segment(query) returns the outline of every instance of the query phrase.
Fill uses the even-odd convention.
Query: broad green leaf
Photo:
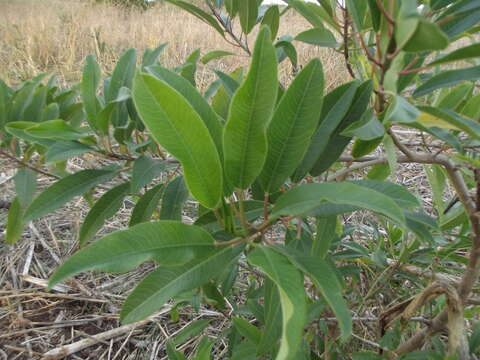
[[[472,67],[453,70],[449,70],[443,71],[429,79],[421,85],[414,91],[413,96],[418,97],[423,96],[430,93],[435,90],[442,88],[451,87],[463,81],[472,81],[480,79],[480,66],[476,66]]]
[[[5,243],[10,245],[14,244],[21,238],[24,226],[22,206],[21,206],[19,198],[15,197],[10,206],[8,213],[6,228],[5,239]]]
[[[39,138],[59,140],[77,140],[89,136],[88,134],[80,132],[73,128],[63,120],[58,119],[56,120],[51,120],[42,122],[29,127],[25,130],[28,135]]]
[[[325,202],[330,202],[334,204],[355,206],[377,212],[384,215],[401,224],[405,223],[404,216],[399,207],[391,198],[377,191],[366,188],[362,186],[346,182],[340,182],[336,183],[324,183],[308,184],[302,185],[287,192],[278,199],[271,213],[271,218],[276,218],[282,215],[305,216],[312,215],[316,215],[315,210],[320,205]]]
[[[142,59],[142,69],[144,69],[149,66],[155,65],[157,62],[160,55],[168,44],[167,42],[161,44],[156,48],[152,50],[153,49],[146,49],[144,52]]]
[[[311,255],[315,257],[319,257],[321,259],[325,259],[330,249],[332,243],[336,236],[337,216],[330,216],[328,217],[317,217],[316,224],[316,233],[313,239],[313,245],[311,251]]]
[[[107,219],[115,215],[123,203],[124,198],[128,192],[130,187],[130,183],[124,183],[111,189],[101,196],[90,210],[81,226],[79,233],[79,244],[84,245],[92,239]]]
[[[293,67],[297,67],[298,65],[298,57],[296,49],[292,43],[293,39],[290,39],[286,40],[282,40],[278,41],[275,43],[275,47],[277,52],[277,58],[279,63],[281,63],[284,59],[288,57]]]
[[[196,49],[188,56],[184,64],[180,67],[180,72],[179,70],[180,75],[188,81],[192,86],[196,87],[196,78],[197,64],[200,58],[200,49]]]
[[[416,119],[423,125],[428,125],[424,120],[431,119],[434,121],[431,123],[429,123],[428,126],[432,126],[443,127],[440,123],[442,121],[447,123],[447,128],[450,128],[463,131],[479,141],[480,139],[480,124],[475,121],[461,116],[455,112],[447,109],[441,109],[434,107],[423,106],[418,108],[425,114],[427,114],[427,117]]]
[[[350,124],[354,123],[360,119],[367,108],[370,101],[371,94],[373,89],[373,85],[371,81],[366,81],[357,88],[354,100],[347,113],[340,123],[327,139],[328,141],[310,172],[313,176],[317,176],[325,171],[340,157],[344,150],[351,141],[351,137],[348,137],[341,135],[342,131],[347,128]]]
[[[380,9],[378,7],[376,0],[368,0],[368,3],[372,25],[374,31],[377,32],[380,30],[380,26],[382,17]]]
[[[415,31],[409,40],[403,45],[403,50],[409,52],[414,52],[435,51],[445,49],[449,45],[449,41],[446,35],[437,24],[428,21],[419,17]],[[411,26],[408,21],[404,26]],[[403,27],[402,23],[398,25]]]
[[[383,142],[383,138],[381,135],[380,137],[374,138],[370,140],[363,140],[359,138],[355,139],[354,143],[353,144],[351,153],[353,158],[360,158],[369,154],[376,150],[379,145]]]
[[[396,95],[394,100],[388,108],[387,112],[385,116],[385,121],[397,122],[404,123],[413,122],[417,119],[420,114],[420,112],[414,105],[409,102],[402,96]]]
[[[140,223],[149,221],[159,202],[163,194],[164,190],[164,184],[160,184],[150,189],[139,199],[132,212],[131,219],[130,217],[129,227],[133,226]]]
[[[449,88],[442,89],[440,97],[438,97],[433,106],[443,109],[457,110],[465,101],[465,99],[471,99],[474,87],[474,83],[468,82],[459,85],[452,89],[447,89]]]
[[[99,170],[84,170],[67,176],[59,180],[39,194],[25,211],[24,221],[32,221],[58,209],[76,196],[81,195],[95,186],[108,181],[118,174],[111,170]]]
[[[260,344],[258,344],[258,355],[262,355],[273,350],[277,344],[278,340],[281,336],[282,318],[282,312],[278,290],[278,289],[274,282],[268,278],[266,278],[264,284],[264,311],[265,325],[263,329]]]
[[[346,0],[346,4],[348,11],[349,11],[355,25],[357,31],[361,31],[363,29],[364,19],[367,8],[367,1],[363,0]]]
[[[461,111],[461,115],[465,116],[465,117],[479,121],[480,121],[480,94],[476,94],[478,95],[473,96],[469,99],[468,100],[465,105]]]
[[[277,190],[295,170],[301,161],[309,145],[309,141],[317,126],[322,107],[324,78],[321,63],[317,58],[307,64],[296,77],[281,99],[267,130],[268,151],[266,161],[259,180],[264,190],[270,192]]]
[[[374,114],[372,109],[368,109],[363,115],[361,119],[357,122],[353,123],[343,130],[341,134],[343,136],[352,137],[356,137],[362,140],[372,140],[384,136],[385,130],[383,125]]]
[[[187,360],[187,358],[181,353],[175,350],[175,345],[170,339],[166,344],[166,352],[169,360]]]
[[[160,220],[175,220],[182,221],[182,210],[184,204],[188,198],[189,193],[184,181],[182,177],[178,177],[168,183],[165,189],[162,200],[162,206],[160,214]]]
[[[209,336],[204,336],[202,338],[198,344],[197,349],[194,360],[211,360],[211,354],[215,341],[211,340]]]
[[[276,54],[270,39],[270,31],[265,25],[260,31],[257,37],[250,69],[245,80],[235,94],[230,105],[228,120],[225,126],[223,140],[225,163],[225,173],[233,186],[244,189],[249,187],[262,170],[267,154],[266,128],[273,114],[278,87]]]
[[[72,157],[84,154],[84,153],[91,152],[95,151],[95,149],[89,146],[84,144],[77,141],[56,141],[49,147],[45,155],[45,161],[48,163],[61,161],[66,160]]]
[[[31,202],[34,196],[37,184],[36,174],[37,173],[29,169],[18,169],[14,177],[15,189],[18,200],[23,208],[27,207]]]
[[[301,0],[285,0],[285,2],[293,8],[299,13],[312,25],[317,28],[319,28],[323,27],[323,22],[322,18],[319,14],[319,13],[312,10],[308,5],[310,4],[307,4]]]
[[[400,207],[409,209],[417,207],[421,205],[418,199],[402,185],[396,184],[391,182],[374,180],[356,180],[354,181],[349,181],[353,184],[363,186],[381,193],[391,198]]]
[[[186,342],[189,338],[196,337],[201,334],[204,329],[207,328],[211,320],[205,319],[201,319],[203,320],[198,320],[191,323],[180,331],[177,335],[176,335],[170,340],[176,345],[180,345]]]
[[[18,90],[12,96],[9,108],[8,122],[14,122],[23,121],[29,119],[24,119],[24,113],[27,108],[31,103],[36,89],[38,85],[38,81],[28,81]]]
[[[225,0],[224,3],[225,3],[225,7],[229,16],[233,19],[236,15],[238,12],[238,0]]]
[[[32,100],[28,107],[25,110],[23,117],[29,121],[38,122],[42,121],[42,112],[46,105],[47,96],[48,88],[45,86],[41,85],[36,88],[32,98]]]
[[[476,43],[471,45],[455,50],[443,56],[428,64],[429,66],[447,63],[467,59],[480,57],[480,43]]]
[[[184,1],[178,0],[164,0],[175,5],[183,9],[214,28],[220,35],[224,36],[224,31],[222,27],[215,18],[198,7],[190,3]]]
[[[134,161],[132,173],[131,183],[131,187],[130,191],[135,194],[139,192],[142,187],[148,185],[153,179],[157,177],[165,170],[166,166],[164,161],[157,159],[152,159],[150,156],[143,154]]]
[[[160,66],[153,67],[149,67],[147,71],[167,83],[182,95],[189,103],[202,119],[210,134],[214,142],[221,159],[223,150],[222,143],[222,125],[218,117],[208,103],[193,85],[184,78],[176,73]]]
[[[101,78],[101,71],[94,55],[88,55],[85,59],[85,63],[83,69],[83,73],[81,83],[81,95],[87,117],[88,122],[93,129],[97,129],[96,119],[98,114],[101,109],[101,105],[97,97],[97,91]]]
[[[162,265],[170,266],[184,264],[198,256],[204,256],[214,251],[214,241],[210,234],[200,228],[173,221],[161,221],[138,224],[126,230],[117,231],[99,239],[74,254],[51,275],[49,282],[50,287],[80,272],[91,270],[96,270],[112,272],[126,272],[136,267],[147,260],[153,260]]]
[[[152,314],[159,309],[170,299],[180,293],[186,291],[199,287],[218,274],[219,269],[225,268],[237,258],[243,249],[240,245],[239,247],[225,247],[213,252],[208,256],[198,257],[194,260],[184,265],[172,267],[160,267],[145,277],[131,293],[124,302],[120,316],[123,323],[131,323],[143,319]],[[192,236],[190,241],[194,241],[194,236]]]
[[[321,28],[316,28],[304,31],[299,34],[295,37],[295,40],[323,47],[331,47],[335,48],[339,45],[331,31],[323,27]]]
[[[46,139],[35,137],[27,133],[27,129],[31,128],[39,123],[18,121],[19,122],[10,122],[6,124],[5,129],[7,133],[31,143],[39,144],[47,148],[52,145],[55,141],[51,139]]]
[[[282,334],[280,347],[275,360],[293,359],[302,342],[303,330],[306,320],[306,296],[303,282],[303,278],[299,272],[285,256],[268,247],[258,246],[248,255],[247,259],[249,263],[261,269],[277,286],[282,310]]]
[[[118,97],[121,88],[124,87],[131,88],[132,81],[135,70],[136,58],[136,49],[129,49],[124,53],[118,61],[112,74],[111,79],[109,83],[108,91],[105,98],[106,102],[110,102],[114,100]]]
[[[261,339],[261,331],[255,326],[251,324],[247,321],[243,319],[238,317],[234,317],[232,321],[234,326],[237,330],[242,336],[256,344],[260,344],[259,343]]]
[[[249,34],[252,30],[256,23],[258,15],[258,9],[259,5],[257,0],[244,0],[238,2],[238,9],[241,27],[245,34]]]
[[[312,168],[317,160],[328,144],[329,139],[341,121],[347,113],[353,100],[358,87],[358,82],[351,82],[340,86],[328,93],[324,98],[322,110],[320,117],[319,125],[311,140],[308,148],[301,163],[296,170],[291,179],[295,182],[299,182]]]
[[[221,83],[228,94],[231,98],[233,96],[240,85],[240,84],[237,80],[221,71],[217,70],[213,70],[218,77]]]
[[[233,53],[228,51],[220,50],[213,50],[215,51],[211,51],[204,55],[200,60],[204,65],[205,65],[214,60],[222,58],[227,56],[236,55]]]
[[[272,41],[274,41],[276,38],[278,31],[279,27],[280,15],[279,7],[276,5],[272,6],[270,6],[263,16],[261,23],[261,25],[266,25],[270,28]]]
[[[375,165],[369,170],[367,174],[367,178],[371,180],[386,180],[391,173],[392,173],[390,167],[388,163],[383,163],[385,164],[379,164]]]
[[[440,26],[443,31],[451,38],[452,38],[477,25],[480,20],[480,6],[476,0],[463,0],[456,3],[443,12],[441,16],[438,20],[448,20],[444,17],[450,17],[449,21],[444,21]]]
[[[341,330],[343,342],[350,337],[352,330],[352,319],[346,302],[342,296],[342,287],[338,280],[334,270],[327,262],[315,256],[308,256],[291,251],[293,250],[278,247],[277,249],[291,261],[293,265],[306,274],[313,282],[335,314]]]
[[[228,113],[231,100],[231,96],[228,93],[227,89],[222,84],[212,99],[212,107],[217,114],[222,118],[222,122],[228,117]],[[229,76],[241,83],[243,76],[243,68],[238,68]],[[223,153],[223,148],[222,151]]]
[[[136,107],[143,121],[155,140],[179,160],[183,167],[186,184],[194,197],[203,205],[209,208],[214,208],[218,205],[223,192],[223,185],[222,170],[218,152],[207,128],[198,114],[181,94],[164,82],[146,74],[138,74],[135,81],[133,94]]]

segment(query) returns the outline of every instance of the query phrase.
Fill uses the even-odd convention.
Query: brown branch
[[[348,32],[350,23],[350,19],[348,15],[348,11],[345,7],[343,10],[344,23],[343,24],[343,35],[344,51],[343,51],[345,62],[346,67],[351,77],[354,79],[356,78],[353,70],[351,65],[349,61],[348,37],[349,36]]]
[[[53,178],[58,179],[61,177],[43,170],[36,167],[28,163],[21,160],[10,154],[2,149],[0,149],[0,155],[1,155],[29,169],[46,176]]]

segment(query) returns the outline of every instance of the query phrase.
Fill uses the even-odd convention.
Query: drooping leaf
[[[75,197],[83,194],[95,186],[108,181],[114,177],[117,173],[112,170],[98,169],[100,170],[83,170],[60,179],[37,196],[26,210],[24,216],[24,221],[31,221],[39,218],[59,208]]]
[[[259,179],[264,191],[271,192],[278,189],[295,170],[302,159],[309,145],[309,141],[317,126],[322,107],[323,83],[323,73],[321,64],[318,59],[314,59],[306,65],[296,77],[281,99],[267,130],[268,151],[264,167]]]
[[[161,174],[165,169],[165,162],[159,159],[152,159],[150,156],[143,154],[134,161],[132,173],[131,183],[131,187],[130,191],[135,194],[139,192],[142,187],[149,184],[153,179]]]
[[[204,65],[205,65],[214,60],[215,60],[228,56],[234,55],[234,53],[228,51],[220,50],[213,50],[215,51],[211,51],[204,55],[200,60]]]
[[[258,15],[258,9],[259,5],[257,0],[244,0],[238,2],[238,9],[241,27],[245,34],[249,34],[252,30],[256,23]]]
[[[14,177],[15,189],[18,200],[23,208],[27,207],[31,202],[34,196],[37,184],[36,174],[33,170],[27,169],[18,169]]]
[[[462,60],[479,57],[480,55],[480,43],[476,43],[453,51],[439,58],[428,64],[429,66],[443,64],[456,61]]]
[[[81,143],[77,141],[56,141],[49,147],[45,155],[45,161],[48,163],[66,160],[72,157],[81,155],[85,153],[95,151],[95,149],[85,144]]]
[[[91,270],[96,270],[112,272],[125,272],[148,260],[153,260],[162,265],[170,266],[187,263],[197,256],[205,256],[214,250],[214,241],[210,234],[201,228],[173,221],[160,221],[138,224],[128,229],[114,232],[96,241],[75,253],[52,274],[49,281],[50,287],[80,272]]]
[[[299,272],[285,256],[268,247],[262,246],[257,246],[247,257],[249,263],[260,268],[276,285],[279,293],[282,312],[282,334],[280,347],[275,360],[293,359],[301,344],[303,330],[306,320],[306,296],[303,284],[303,278]]]
[[[214,28],[220,35],[224,36],[224,30],[215,18],[198,7],[190,3],[184,1],[178,0],[166,0],[166,1],[175,5],[183,9],[196,17]]]
[[[130,217],[129,227],[133,226],[140,223],[149,221],[159,202],[163,194],[164,190],[164,184],[160,184],[150,189],[139,199],[132,212],[131,219]]]
[[[301,163],[296,170],[291,179],[295,182],[299,182],[311,169],[328,144],[329,139],[341,121],[346,115],[353,100],[358,87],[358,82],[351,82],[340,86],[328,93],[324,98],[323,106],[318,128],[313,135],[308,148]]]
[[[115,215],[122,204],[125,196],[128,192],[130,187],[130,183],[124,183],[109,190],[102,197],[101,196],[88,213],[79,231],[79,244],[83,245],[92,239],[100,228],[101,228],[106,220]]]
[[[5,239],[5,243],[11,245],[15,244],[20,238],[22,234],[24,226],[22,206],[21,206],[19,198],[15,197],[10,206],[8,213],[6,228]]]
[[[293,265],[310,277],[335,314],[341,330],[342,336],[342,340],[346,340],[351,335],[352,329],[352,319],[346,302],[342,296],[342,288],[332,267],[325,261],[315,256],[310,256],[296,253],[284,248],[277,247],[277,249],[291,261]]]
[[[80,132],[73,128],[63,120],[58,119],[56,120],[51,120],[42,122],[29,127],[25,130],[28,135],[39,138],[59,140],[76,140],[89,136],[86,133]]]
[[[160,214],[160,219],[165,220],[175,220],[182,221],[182,209],[185,202],[188,198],[189,193],[184,181],[182,177],[178,177],[168,183],[165,189],[162,200],[162,206]]]
[[[225,163],[225,173],[233,186],[244,189],[251,185],[261,171],[265,161],[267,152],[266,128],[273,114],[278,87],[277,72],[277,66],[275,50],[271,42],[269,29],[264,25],[258,35],[249,72],[245,80],[235,94],[231,102],[228,120],[225,126],[223,140]]]
[[[328,183],[305,184],[291,190],[280,197],[277,201],[272,211],[271,216],[273,218],[283,215],[305,216],[310,215],[317,215],[315,209],[325,202],[341,205],[355,206],[377,212],[386,216],[401,224],[405,223],[404,216],[399,207],[393,199],[377,191],[369,189],[352,183],[344,182]]]
[[[146,74],[137,74],[133,91],[135,105],[143,121],[155,140],[179,160],[183,167],[186,184],[194,197],[203,205],[209,208],[215,208],[219,203],[223,190],[223,184],[222,170],[218,153],[207,128],[198,114],[184,97],[166,83]]]
[[[331,47],[335,48],[339,45],[331,31],[323,27],[321,28],[316,28],[304,31],[296,36],[295,40],[323,47]]]
[[[120,316],[123,323],[131,323],[147,317],[159,309],[171,298],[182,292],[193,289],[202,285],[218,274],[218,270],[224,268],[237,258],[244,247],[240,246],[235,248],[229,247],[225,247],[210,253],[208,256],[198,257],[194,260],[183,265],[172,267],[160,267],[144,278],[130,294],[124,302]]]
[[[19,122],[8,122],[5,127],[6,132],[14,136],[24,140],[31,143],[39,144],[47,148],[52,145],[55,141],[51,139],[45,139],[33,136],[27,133],[27,129],[31,128],[33,126],[37,125],[37,123],[31,122],[17,121]]]
[[[452,70],[445,70],[434,76],[429,79],[421,85],[414,91],[413,96],[418,97],[426,95],[437,89],[448,87],[451,87],[463,81],[472,81],[480,79],[480,66],[474,66],[474,67]]]

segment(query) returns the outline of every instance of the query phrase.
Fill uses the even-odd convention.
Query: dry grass
[[[164,42],[170,43],[161,57],[162,64],[171,68],[180,65],[193,50],[200,48],[203,53],[216,49],[224,49],[233,51],[239,55],[226,58],[214,64],[215,68],[225,71],[232,71],[239,66],[248,65],[248,57],[238,49],[226,43],[224,39],[207,25],[192,16],[169,5],[160,4],[145,12],[134,9],[130,10],[102,3],[76,0],[22,0],[10,1],[0,0],[0,77],[13,85],[42,72],[47,72],[57,75],[65,82],[77,82],[81,75],[81,68],[84,57],[92,53],[97,55],[104,71],[110,72],[121,53],[131,47],[138,49],[140,54],[146,47],[153,48]],[[347,79],[342,58],[332,50],[300,45],[298,49],[299,53],[299,63],[302,64],[314,57],[320,57],[324,65],[328,88],[343,82]],[[285,15],[279,35],[290,34],[294,35],[306,28],[306,24],[301,17],[290,12]],[[201,68],[198,75],[201,87],[214,76],[207,68]],[[282,68],[282,80],[288,81],[291,74],[290,66],[285,64]],[[255,34],[251,34],[249,41],[253,43]]]

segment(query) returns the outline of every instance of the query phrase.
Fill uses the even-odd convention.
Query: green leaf
[[[212,99],[212,107],[217,114],[222,118],[222,122],[228,117],[228,113],[231,100],[231,96],[229,95],[225,85],[221,85],[216,93]],[[234,72],[230,74],[230,77],[237,81],[241,82],[243,75],[243,68],[237,68]],[[223,148],[222,151],[223,153]]]
[[[185,62],[180,68],[180,75],[187,80],[192,86],[196,87],[196,77],[197,65],[198,61],[200,58],[200,49],[196,49],[188,56]]]
[[[322,107],[324,79],[321,63],[318,59],[314,59],[306,65],[296,77],[281,99],[268,128],[267,132],[268,150],[265,164],[259,179],[264,191],[271,192],[278,189],[295,170],[301,161],[309,145],[309,141],[317,126]]]
[[[340,123],[330,136],[326,138],[328,142],[319,156],[310,172],[313,176],[317,176],[325,171],[340,157],[344,150],[351,141],[351,137],[348,137],[341,135],[342,131],[350,125],[361,119],[362,116],[368,106],[373,88],[373,85],[371,81],[366,81],[358,87],[355,96],[355,98],[347,113]]]
[[[27,133],[27,129],[31,128],[39,123],[18,121],[19,122],[10,122],[6,124],[5,128],[6,132],[14,136],[24,140],[30,143],[34,143],[39,144],[47,148],[52,145],[56,141],[49,139],[44,139],[33,136]]]
[[[211,360],[211,354],[213,346],[215,343],[215,341],[212,341],[208,336],[204,336],[200,341],[198,344],[197,349],[194,360]]]
[[[259,344],[262,335],[260,330],[255,326],[251,324],[247,321],[243,319],[238,317],[234,317],[232,321],[234,326],[237,330],[242,336],[256,344]]]
[[[181,94],[164,82],[146,74],[138,74],[135,81],[133,94],[136,107],[143,121],[155,140],[179,160],[183,167],[186,184],[194,197],[205,207],[214,208],[219,204],[223,191],[223,184],[222,170],[218,153],[207,128],[198,114]]]
[[[455,128],[463,131],[479,141],[480,139],[480,123],[470,119],[461,116],[455,112],[447,109],[441,109],[434,107],[423,106],[418,108],[425,113],[431,115],[433,118],[442,120],[449,124]],[[435,126],[434,122],[431,126]]]
[[[241,27],[245,34],[249,34],[252,30],[256,23],[258,15],[258,4],[257,0],[244,0],[238,2],[238,9]]]
[[[480,57],[480,43],[476,43],[471,45],[455,50],[443,56],[428,64],[430,66],[447,63],[467,59]]]
[[[24,221],[31,221],[39,218],[47,214],[56,210],[75,197],[83,194],[95,186],[108,181],[118,174],[111,170],[103,170],[84,170],[67,176],[59,180],[45,190],[35,198],[25,212]]]
[[[157,177],[165,170],[166,166],[164,161],[157,159],[153,159],[147,155],[143,154],[134,161],[132,173],[131,183],[131,187],[130,191],[135,194],[139,192],[142,187],[148,185],[153,179]]]
[[[198,256],[204,256],[214,251],[214,241],[210,234],[201,228],[173,221],[161,221],[138,224],[128,229],[114,232],[94,242],[77,252],[72,256],[54,272],[49,281],[50,287],[80,272],[91,270],[96,270],[112,272],[125,272],[148,260],[153,260],[162,265],[170,266],[184,264]]]
[[[278,199],[271,213],[271,218],[276,218],[283,215],[304,216],[315,215],[315,209],[325,202],[330,202],[334,204],[355,206],[377,212],[384,215],[401,224],[405,224],[405,218],[398,205],[389,197],[377,191],[369,189],[352,183],[344,182],[336,183],[324,183],[308,184],[302,185],[287,192]]]
[[[202,257],[198,257],[194,260],[184,265],[173,267],[159,267],[142,280],[134,290],[130,294],[124,302],[120,316],[123,323],[131,323],[143,319],[152,314],[159,309],[170,299],[180,293],[186,291],[193,289],[202,285],[212,278],[218,275],[218,270],[226,267],[235,260],[243,249],[243,246],[237,247],[225,247],[219,250],[214,251],[210,255]],[[192,235],[190,242],[195,238]]]
[[[272,350],[277,344],[282,332],[282,311],[280,302],[280,298],[277,287],[273,281],[266,277],[264,284],[265,289],[264,302],[264,311],[265,325],[262,331],[260,344],[258,344],[258,355],[262,355]]]
[[[410,39],[403,45],[403,50],[409,52],[413,52],[436,51],[444,49],[449,45],[449,41],[446,35],[437,24],[428,21],[422,18],[418,18],[416,28]],[[405,22],[403,25],[401,21],[397,26],[411,26],[410,22]]]
[[[166,344],[166,352],[169,360],[187,360],[187,358],[181,353],[175,350],[175,345],[170,339]]]
[[[84,64],[80,90],[81,90],[81,95],[87,117],[88,122],[93,129],[97,129],[96,119],[98,114],[101,109],[101,105],[97,97],[97,91],[101,78],[101,71],[94,55],[88,55],[85,59],[85,64]]]
[[[56,120],[51,120],[42,122],[34,125],[26,129],[26,133],[34,137],[41,138],[59,140],[75,140],[83,138],[89,136],[88,134],[80,132],[73,128],[69,125],[63,120],[58,119]]]
[[[211,26],[220,34],[224,37],[224,30],[215,18],[201,9],[197,7],[190,3],[184,1],[178,0],[164,0],[175,5],[183,9],[196,17]]]
[[[213,50],[215,51],[211,51],[204,55],[200,60],[204,65],[205,65],[214,60],[228,56],[235,55],[234,53],[228,51],[220,50]]]
[[[469,99],[468,100],[465,105],[461,111],[461,114],[466,117],[479,121],[480,121],[480,94],[476,94],[478,95],[473,96]]]
[[[144,69],[149,66],[155,65],[158,59],[158,58],[168,44],[167,42],[161,44],[156,48],[152,50],[150,49],[145,49],[142,60],[142,69]]]
[[[295,40],[323,47],[330,47],[335,48],[339,45],[331,31],[323,27],[321,28],[316,28],[312,29],[302,32],[295,37]]]
[[[258,34],[250,69],[247,77],[235,94],[231,102],[229,116],[224,131],[224,139],[225,173],[233,186],[244,189],[251,185],[263,168],[267,153],[266,128],[273,114],[278,89],[277,64],[275,50],[270,40],[271,36],[268,27],[263,26]]]
[[[202,119],[210,134],[214,142],[221,159],[222,157],[223,150],[222,143],[222,125],[218,117],[208,103],[193,85],[186,79],[174,72],[160,66],[153,67],[149,67],[147,71],[167,83],[182,95],[189,103]]]
[[[158,204],[159,201],[163,194],[164,190],[164,184],[160,184],[150,189],[139,199],[132,212],[131,219],[130,217],[129,227],[133,226],[140,223],[149,221]]]
[[[306,320],[306,296],[302,276],[285,256],[268,247],[262,246],[257,246],[247,257],[248,262],[255,266],[260,268],[276,285],[278,289],[282,311],[283,324],[282,325],[282,336],[279,350],[275,360],[293,359],[301,344],[303,335],[303,330]]]
[[[22,208],[27,207],[31,202],[34,196],[36,188],[37,182],[36,176],[36,172],[29,169],[19,169],[16,173],[14,178],[15,188],[16,194]]]
[[[319,125],[311,140],[308,148],[301,163],[296,170],[291,179],[295,182],[299,182],[312,168],[319,157],[327,146],[330,137],[338,126],[347,113],[356,93],[358,86],[358,82],[354,81],[340,86],[328,93],[324,98],[322,110],[320,117]]]
[[[356,137],[362,140],[372,140],[384,136],[385,130],[383,125],[374,114],[372,109],[368,109],[363,115],[361,119],[357,122],[353,123],[341,132],[342,136],[352,137]]]
[[[186,342],[189,338],[196,337],[201,334],[204,329],[208,327],[211,320],[203,319],[202,320],[198,320],[191,323],[180,331],[180,332],[171,339],[174,345],[180,345]]]
[[[182,209],[184,204],[188,198],[189,193],[184,181],[182,177],[178,177],[173,180],[169,182],[165,189],[162,200],[162,206],[160,216],[160,220],[175,220],[182,221]]]
[[[21,238],[24,226],[23,215],[22,207],[20,203],[19,196],[15,197],[10,206],[8,213],[6,228],[5,241],[6,244],[13,245]]]
[[[323,27],[323,22],[322,18],[318,13],[308,6],[310,4],[307,4],[300,0],[285,0],[285,2],[293,8],[299,13],[312,25],[319,28]]]
[[[123,87],[131,88],[132,81],[135,70],[136,60],[136,50],[132,48],[128,50],[122,55],[114,69],[111,79],[109,83],[108,90],[105,97],[106,102],[110,102],[114,100],[119,96],[120,90]]]
[[[51,103],[43,109],[42,114],[42,120],[40,121],[45,121],[57,119],[60,117],[60,109],[57,103]]]
[[[377,33],[380,29],[381,20],[382,16],[380,10],[377,5],[376,0],[368,0],[368,5],[369,7],[372,24],[373,30]]]
[[[413,122],[417,119],[420,114],[420,111],[403,97],[398,95],[396,95],[394,100],[388,108],[387,112],[385,116],[385,121],[398,122],[404,123]]]
[[[218,77],[221,83],[228,94],[230,98],[231,97],[235,94],[236,90],[239,88],[240,84],[237,80],[221,71],[217,70],[213,70]]]
[[[124,198],[128,192],[130,187],[130,183],[124,183],[111,189],[101,196],[88,213],[79,231],[79,244],[83,245],[92,239],[107,219],[115,215],[123,203]]]
[[[25,110],[23,117],[28,120],[34,122],[40,122],[42,119],[42,112],[46,105],[47,96],[48,88],[45,86],[41,85],[36,88],[32,98],[32,100],[28,107]]]
[[[321,259],[325,259],[336,236],[337,216],[330,216],[328,217],[317,217],[316,226],[316,233],[313,239],[313,243],[311,251],[311,256],[317,257]]]
[[[342,287],[338,280],[334,270],[327,262],[315,256],[309,256],[293,253],[291,249],[276,248],[292,262],[294,266],[311,278],[315,285],[327,302],[335,314],[341,330],[343,342],[350,337],[352,330],[352,319],[346,302],[342,296]]]
[[[356,180],[354,181],[349,181],[353,184],[363,186],[381,193],[389,197],[400,207],[409,209],[421,206],[421,205],[418,199],[402,185],[396,184],[391,182],[374,180]]]
[[[95,151],[95,149],[89,146],[84,144],[77,141],[56,141],[49,147],[45,155],[45,161],[48,163],[61,161],[66,160],[72,157],[84,154],[84,153],[91,152]]]
[[[463,81],[474,81],[480,79],[480,66],[475,66],[473,67],[453,70],[449,70],[443,71],[429,79],[421,85],[414,91],[413,96],[418,97],[423,96],[430,93],[435,90],[442,88],[449,87],[453,86]]]
[[[263,25],[267,25],[270,29],[271,33],[271,39],[273,42],[276,38],[278,31],[279,27],[280,15],[279,7],[276,5],[272,6],[269,6],[268,10],[265,13],[262,19],[261,23],[262,27]]]
[[[346,2],[347,8],[350,13],[354,23],[357,31],[361,31],[363,28],[364,19],[367,8],[367,2],[364,0],[359,1],[357,0],[346,0]]]

